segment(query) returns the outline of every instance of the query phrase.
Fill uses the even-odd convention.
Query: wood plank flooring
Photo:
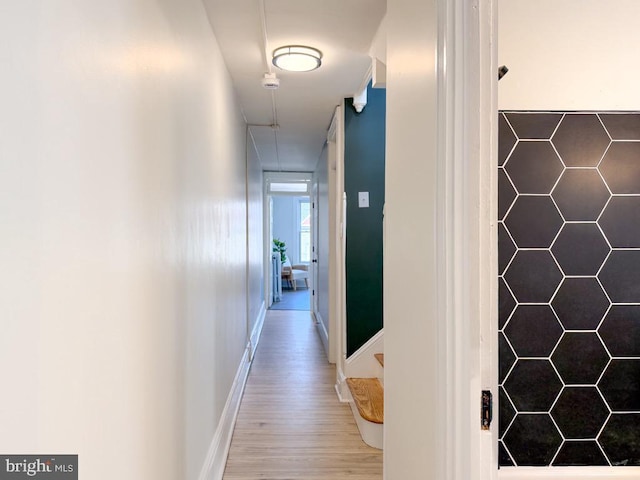
[[[309,312],[269,310],[262,335],[243,397],[224,475],[224,480],[341,480],[345,479],[376,480],[382,479],[382,451],[367,446],[362,440],[348,405],[339,402],[334,389],[335,367],[327,363],[325,354]]]

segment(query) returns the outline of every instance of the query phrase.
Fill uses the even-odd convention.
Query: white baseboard
[[[327,357],[329,357],[329,335],[324,323],[322,316],[319,312],[315,312],[316,322],[317,320],[316,327],[318,332],[324,348]]]
[[[219,422],[211,443],[203,467],[197,480],[222,480],[234,429],[240,405],[253,357],[262,332],[266,313],[265,303],[263,303],[254,328],[252,332],[233,383]]]
[[[335,388],[339,401],[345,403],[352,401],[350,392],[346,383],[346,378],[342,371],[338,369],[337,374],[337,378]]]
[[[251,350],[250,357],[250,361],[252,361],[259,342],[263,327],[266,314],[266,307],[263,301],[255,325],[251,334],[250,341]]]

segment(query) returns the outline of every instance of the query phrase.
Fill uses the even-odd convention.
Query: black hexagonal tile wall
[[[519,194],[549,194],[563,170],[563,166],[561,162],[550,143],[545,141],[529,142],[519,141],[504,167]]]
[[[562,387],[562,384],[551,364],[548,360],[526,359],[517,361],[515,366],[504,383],[504,387],[518,412],[548,412]]]
[[[499,465],[502,466],[514,466],[513,460],[511,458],[509,454],[504,446],[502,441],[499,441]]]
[[[640,194],[640,143],[636,142],[613,142],[599,166],[599,169],[609,188],[613,194]]]
[[[640,248],[640,196],[626,196],[622,197],[612,197],[598,221],[606,237],[613,248]]]
[[[579,332],[566,332],[552,355],[551,359],[563,381],[567,385],[595,385],[606,366],[610,358],[604,347],[595,333]]]
[[[546,305],[520,305],[516,309],[505,329],[506,334],[518,357],[548,357],[562,335],[563,330],[550,307]]]
[[[559,451],[553,462],[553,466],[605,466],[609,464],[598,444],[594,441],[565,441]]]
[[[615,305],[611,307],[598,331],[607,349],[613,357],[640,357],[640,305]]]
[[[501,333],[499,337],[499,380],[501,384],[506,377],[509,371],[515,362],[516,356],[513,351],[511,347],[507,341],[505,336]]]
[[[498,178],[498,216],[499,220],[503,219],[514,200],[517,194],[510,181],[503,169],[499,169]]]
[[[502,274],[516,251],[516,247],[506,229],[502,223],[499,223],[498,228],[498,235],[499,249],[498,256],[499,270],[499,274]]]
[[[599,274],[599,278],[606,292],[613,303],[640,303],[640,251],[634,250],[614,250],[609,257],[603,266]]]
[[[498,152],[499,165],[502,166],[507,159],[517,141],[517,139],[508,123],[505,119],[504,115],[500,113],[499,118],[498,132],[499,137]]]
[[[594,167],[598,165],[610,142],[609,137],[596,114],[566,114],[553,136],[552,141],[565,165],[571,167]]]
[[[548,414],[518,414],[509,430],[502,439],[518,466],[540,466],[549,465],[556,453],[562,442],[562,438]]]
[[[640,140],[640,114],[634,113],[625,113],[623,114],[618,113],[614,114],[599,114],[600,118],[609,134],[613,140]]]
[[[598,385],[606,401],[613,412],[640,412],[640,359],[613,359],[607,367]]]
[[[566,169],[552,192],[552,196],[566,221],[596,221],[610,197],[610,193],[596,169]]]
[[[499,464],[572,466],[585,465],[640,465],[640,141],[640,113],[624,114],[509,112],[500,116],[499,175],[499,256],[500,395]]]
[[[566,223],[555,241],[551,250],[553,254],[565,275],[588,276],[596,275],[608,254],[610,250],[609,246],[596,224],[592,223]]]
[[[504,222],[519,248],[548,248],[556,236],[563,224],[563,219],[549,196],[524,196],[520,195],[517,199]]]
[[[502,387],[499,387],[499,423],[500,437],[504,434],[511,422],[515,416],[516,412],[512,405],[510,400]]]
[[[516,305],[516,302],[503,279],[499,279],[499,328],[502,329],[510,316]]]
[[[519,303],[548,303],[560,282],[562,278],[562,274],[548,251],[536,250],[524,250],[517,253],[504,275],[506,281]]]
[[[566,387],[562,392],[551,412],[552,416],[565,439],[595,439],[610,413],[600,395],[595,387]]]
[[[517,134],[518,138],[525,139],[550,139],[557,126],[562,118],[563,114],[557,113],[532,113],[510,112],[505,114],[509,122]]]
[[[595,330],[602,320],[609,307],[610,303],[604,292],[595,278],[565,278],[553,299],[552,306],[564,328],[568,330]]]
[[[609,419],[598,440],[612,466],[636,466],[640,465],[640,435],[637,434],[640,430],[640,413],[628,414],[619,414],[613,413]]]

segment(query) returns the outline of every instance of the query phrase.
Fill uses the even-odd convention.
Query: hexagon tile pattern
[[[498,247],[500,287],[499,324],[500,337],[499,460],[500,466],[640,466],[640,113],[501,112],[499,120],[499,243]]]

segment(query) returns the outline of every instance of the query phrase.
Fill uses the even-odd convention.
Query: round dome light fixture
[[[274,50],[272,62],[275,66],[283,70],[289,71],[300,72],[312,71],[320,67],[321,63],[322,53],[317,49],[305,46],[291,45],[293,46],[284,46]]]

